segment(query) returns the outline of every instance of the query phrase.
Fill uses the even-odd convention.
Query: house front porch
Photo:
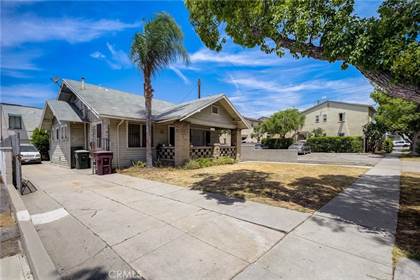
[[[233,129],[212,127],[196,125],[186,122],[177,122],[171,125],[168,125],[168,133],[167,142],[158,144],[156,148],[156,158],[158,162],[179,166],[182,165],[190,159],[218,157],[225,156],[239,159],[240,155],[241,136],[240,129]]]

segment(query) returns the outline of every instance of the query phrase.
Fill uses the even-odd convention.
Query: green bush
[[[325,136],[323,137],[312,137],[307,140],[307,142],[310,146],[312,152],[327,152],[348,153],[352,152],[357,153],[363,151],[363,141],[361,137],[340,137],[342,136],[332,137]]]
[[[49,150],[49,135],[47,131],[39,128],[35,128],[32,134],[31,143],[37,148],[40,153],[43,160],[48,160],[49,156],[48,152]]]
[[[190,160],[185,164],[183,168],[186,169],[197,169],[202,168],[219,165],[232,164],[236,162],[236,160],[232,158],[228,157],[220,157],[218,158],[200,158],[192,160]]]
[[[393,145],[394,147],[392,140],[390,138],[386,138],[383,144],[384,151],[387,153],[391,153],[393,150]]]
[[[293,139],[291,138],[266,138],[262,140],[262,144],[268,148],[271,149],[286,149],[291,145],[293,144]]]

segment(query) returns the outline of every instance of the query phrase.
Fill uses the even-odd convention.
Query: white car
[[[21,144],[20,147],[21,162],[24,163],[41,163],[41,156],[39,152],[34,145],[30,144]]]
[[[397,148],[401,148],[410,147],[411,145],[408,141],[404,140],[394,140],[393,142],[393,146]]]

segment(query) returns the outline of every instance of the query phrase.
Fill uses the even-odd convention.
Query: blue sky
[[[54,76],[78,80],[83,76],[88,82],[142,95],[142,77],[137,69],[131,63],[127,55],[134,34],[142,29],[143,22],[153,17],[157,12],[165,11],[173,16],[184,32],[185,44],[191,59],[191,65],[175,64],[158,73],[153,81],[156,98],[178,103],[197,98],[197,79],[201,79],[203,97],[224,92],[244,115],[257,117],[270,114],[276,111],[291,107],[303,109],[323,99],[363,103],[372,103],[369,96],[373,86],[353,67],[343,71],[338,63],[330,63],[307,59],[297,60],[288,55],[281,58],[265,54],[256,49],[246,49],[229,42],[219,54],[205,48],[189,23],[187,10],[182,1],[91,2],[1,1],[1,102],[7,102],[42,107],[46,99],[55,99],[58,89],[49,79]],[[358,0],[356,4],[356,14],[363,16],[375,16],[379,2],[375,0]]]

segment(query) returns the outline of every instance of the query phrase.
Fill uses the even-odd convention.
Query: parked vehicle
[[[24,163],[41,163],[41,156],[39,152],[34,145],[30,144],[21,144],[20,146],[20,150],[21,162]]]
[[[293,144],[288,147],[289,150],[297,150],[297,153],[305,155],[306,154],[311,153],[311,149],[309,144],[305,143],[307,142],[303,140],[302,141],[298,141],[298,142]]]
[[[407,148],[411,146],[411,142],[410,144],[408,141],[401,139],[403,140],[394,140],[393,143],[394,147],[397,148],[404,148],[408,147]]]

